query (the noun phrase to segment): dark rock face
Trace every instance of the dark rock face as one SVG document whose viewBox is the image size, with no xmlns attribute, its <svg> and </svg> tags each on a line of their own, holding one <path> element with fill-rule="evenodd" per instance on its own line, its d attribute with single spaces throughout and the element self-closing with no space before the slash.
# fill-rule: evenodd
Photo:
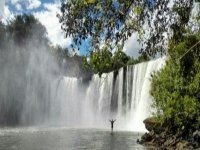
<svg viewBox="0 0 200 150">
<path fill-rule="evenodd" d="M 154 117 L 150 117 L 152 118 L 148 118 L 143 121 L 145 125 L 146 129 L 150 132 L 144 134 L 141 138 L 138 143 L 152 146 L 159 147 L 158 149 L 171 150 L 190 150 L 198 148 L 200 148 L 200 131 L 198 130 L 192 133 L 190 137 L 186 137 L 180 136 L 180 133 L 174 133 L 167 128 L 169 127 L 165 126 L 165 127 L 159 123 L 159 121 Z"/>
<path fill-rule="evenodd" d="M 152 137 L 151 134 L 146 133 L 141 137 L 141 141 L 151 141 L 153 139 L 153 135 Z"/>
</svg>

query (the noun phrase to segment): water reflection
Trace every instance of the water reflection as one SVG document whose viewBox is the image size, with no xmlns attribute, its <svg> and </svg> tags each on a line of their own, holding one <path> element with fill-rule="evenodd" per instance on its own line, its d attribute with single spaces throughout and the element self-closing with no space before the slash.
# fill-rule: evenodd
<svg viewBox="0 0 200 150">
<path fill-rule="evenodd" d="M 34 130 L 30 129 L 26 130 L 22 129 L 6 130 L 0 130 L 0 150 L 146 150 L 146 148 L 136 143 L 137 138 L 138 138 L 137 134 L 130 132 L 120 132 L 118 131 L 111 134 L 110 131 L 93 129 L 61 129 L 46 129 Z"/>
</svg>

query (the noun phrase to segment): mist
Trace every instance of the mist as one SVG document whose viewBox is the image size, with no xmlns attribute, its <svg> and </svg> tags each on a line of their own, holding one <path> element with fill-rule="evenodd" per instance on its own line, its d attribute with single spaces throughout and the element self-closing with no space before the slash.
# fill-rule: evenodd
<svg viewBox="0 0 200 150">
<path fill-rule="evenodd" d="M 82 58 L 77 56 L 73 57 L 68 56 L 66 49 L 53 47 L 47 38 L 46 33 L 46 29 L 32 16 L 23 15 L 21 16 L 17 16 L 7 25 L 0 24 L 0 31 L 2 31 L 0 45 L 0 102 L 0 126 L 67 126 L 74 126 L 77 124 L 81 124 L 81 118 L 76 117 L 80 114 L 79 110 L 84 109 L 82 104 L 89 80 L 87 78 L 87 83 L 83 82 L 80 76 L 84 76 L 88 73 L 83 73 L 80 67 L 80 65 Z"/>
<path fill-rule="evenodd" d="M 58 126 L 84 128 L 109 128 L 109 119 L 113 118 L 119 120 L 115 129 L 134 131 L 145 131 L 143 120 L 151 114 L 151 96 L 149 95 L 150 83 L 150 76 L 152 72 L 161 68 L 166 60 L 160 59 L 122 68 L 116 72 L 104 73 L 101 78 L 97 75 L 91 75 L 91 73 L 85 72 L 77 64 L 82 60 L 78 56 L 74 57 L 67 56 L 63 49 L 56 49 L 49 46 L 50 42 L 46 37 L 46 30 L 39 22 L 30 16 L 17 16 L 16 20 L 4 27 L 0 26 L 2 34 L 0 36 L 0 66 L 0 126 Z M 90 77 L 87 77 L 88 73 Z"/>
<path fill-rule="evenodd" d="M 35 45 L 33 41 L 28 41 L 28 45 L 20 46 L 15 45 L 13 41 L 8 41 L 9 50 L 1 50 L 0 61 L 1 59 L 1 64 L 0 68 L 1 72 L 0 77 L 0 93 L 1 97 L 0 104 L 1 102 L 0 109 L 1 113 L 0 122 L 4 124 L 9 124 L 13 125 L 18 124 L 28 124 L 36 122 L 35 117 L 40 116 L 41 118 L 46 117 L 39 111 L 47 111 L 44 107 L 46 106 L 44 99 L 48 99 L 48 92 L 51 92 L 49 88 L 49 84 L 55 79 L 59 71 L 58 65 L 55 62 L 54 58 L 48 53 L 48 48 L 44 45 Z M 40 119 L 36 121 L 42 122 L 44 120 Z M 28 104 L 31 107 L 27 107 Z"/>
<path fill-rule="evenodd" d="M 20 34 L 15 36 L 21 28 L 20 28 L 15 32 L 8 28 L 4 37 L 5 37 L 0 46 L 0 88 L 0 125 L 12 125 L 32 125 L 45 123 L 49 118 L 49 114 L 50 108 L 49 104 L 52 94 L 56 93 L 52 90 L 53 83 L 60 77 L 61 68 L 58 64 L 55 58 L 52 54 L 48 41 L 45 37 L 45 35 L 39 35 L 46 32 L 41 32 L 41 27 L 37 23 L 30 27 L 30 33 L 25 33 L 28 35 L 22 35 Z M 10 28 L 13 26 L 10 24 Z"/>
</svg>

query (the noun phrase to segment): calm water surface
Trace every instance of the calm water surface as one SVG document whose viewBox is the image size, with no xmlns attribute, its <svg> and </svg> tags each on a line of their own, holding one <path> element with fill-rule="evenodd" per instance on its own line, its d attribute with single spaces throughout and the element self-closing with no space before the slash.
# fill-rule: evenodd
<svg viewBox="0 0 200 150">
<path fill-rule="evenodd" d="M 56 128 L 44 128 L 40 129 L 32 128 L 19 128 L 15 129 L 0 129 L 0 150 L 145 150 L 148 149 L 136 143 L 137 138 L 139 134 L 131 132 L 115 131 L 114 134 L 110 134 L 110 131 L 106 130 L 92 129 L 78 129 Z"/>
</svg>

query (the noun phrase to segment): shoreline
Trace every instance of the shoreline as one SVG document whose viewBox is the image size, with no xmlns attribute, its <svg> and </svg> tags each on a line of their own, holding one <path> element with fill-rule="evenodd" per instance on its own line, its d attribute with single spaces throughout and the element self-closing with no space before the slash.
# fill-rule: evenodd
<svg viewBox="0 0 200 150">
<path fill-rule="evenodd" d="M 147 134 L 147 132 L 142 135 L 140 140 L 136 141 L 140 144 L 146 146 L 151 149 L 151 148 L 155 149 L 174 150 L 181 150 L 185 149 L 187 150 L 200 149 L 200 131 L 198 130 L 194 131 L 190 136 L 186 137 L 185 137 L 180 133 L 174 133 L 170 130 L 169 130 L 167 126 L 163 127 L 162 125 L 157 122 L 156 122 L 154 117 L 150 117 L 152 118 L 148 118 L 143 121 L 147 130 L 149 131 Z"/>
</svg>

